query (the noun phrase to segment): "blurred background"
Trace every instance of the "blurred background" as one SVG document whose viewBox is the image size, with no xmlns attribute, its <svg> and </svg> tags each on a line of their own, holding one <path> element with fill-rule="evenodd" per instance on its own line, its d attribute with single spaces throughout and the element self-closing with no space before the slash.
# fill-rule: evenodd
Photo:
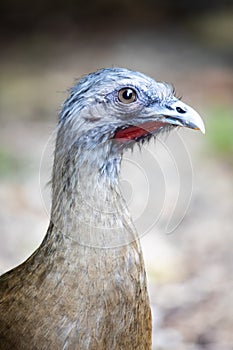
<svg viewBox="0 0 233 350">
<path fill-rule="evenodd" d="M 120 66 L 143 72 L 158 80 L 167 81 L 175 85 L 178 96 L 182 95 L 184 101 L 193 106 L 202 116 L 206 125 L 206 136 L 190 130 L 181 130 L 165 139 L 183 176 L 180 186 L 185 182 L 191 195 L 191 201 L 188 207 L 189 192 L 185 196 L 185 218 L 169 235 L 160 225 L 148 225 L 148 213 L 142 213 L 138 229 L 146 228 L 148 232 L 142 239 L 144 253 L 147 269 L 151 302 L 153 307 L 154 333 L 153 349 L 160 350 L 228 350 L 233 349 L 233 140 L 233 6 L 231 0 L 161 1 L 118 0 L 78 1 L 42 0 L 34 3 L 24 0 L 2 0 L 0 4 L 0 124 L 0 274 L 23 261 L 40 243 L 46 231 L 49 220 L 41 196 L 44 192 L 45 183 L 39 184 L 41 158 L 51 134 L 55 127 L 60 106 L 67 95 L 67 88 L 73 85 L 74 79 L 102 67 Z M 130 183 L 134 170 L 126 163 L 124 168 L 126 197 L 133 191 L 137 201 L 145 201 L 139 185 Z M 52 162 L 52 144 L 46 150 L 42 163 L 43 179 L 49 180 Z M 156 190 L 160 172 L 151 174 L 151 163 L 148 159 L 145 170 Z M 172 191 L 178 184 L 171 180 L 166 192 Z M 147 150 L 155 149 L 155 158 L 160 149 L 152 143 Z M 185 145 L 186 154 L 178 144 L 180 138 Z M 169 173 L 169 166 L 164 165 L 164 173 Z M 186 166 L 194 171 L 185 172 Z"/>
</svg>

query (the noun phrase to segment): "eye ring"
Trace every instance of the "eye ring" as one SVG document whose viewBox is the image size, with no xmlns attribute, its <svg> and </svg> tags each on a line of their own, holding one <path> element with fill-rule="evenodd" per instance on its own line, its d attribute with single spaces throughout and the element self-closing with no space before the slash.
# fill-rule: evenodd
<svg viewBox="0 0 233 350">
<path fill-rule="evenodd" d="M 126 88 L 122 88 L 118 93 L 118 99 L 121 103 L 128 104 L 135 102 L 137 98 L 137 94 L 135 90 L 131 88 L 127 87 Z"/>
</svg>

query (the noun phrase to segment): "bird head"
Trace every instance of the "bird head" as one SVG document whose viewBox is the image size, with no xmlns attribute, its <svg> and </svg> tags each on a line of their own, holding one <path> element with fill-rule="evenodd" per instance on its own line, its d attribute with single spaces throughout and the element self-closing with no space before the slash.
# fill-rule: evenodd
<svg viewBox="0 0 233 350">
<path fill-rule="evenodd" d="M 112 179 L 116 179 L 119 172 L 123 150 L 133 147 L 135 143 L 142 143 L 164 131 L 169 131 L 176 127 L 186 127 L 205 132 L 204 123 L 197 112 L 174 95 L 174 90 L 171 85 L 157 81 L 141 73 L 121 68 L 106 68 L 85 76 L 70 90 L 70 94 L 64 104 L 60 114 L 56 144 L 55 165 L 54 172 L 60 174 L 60 169 L 66 169 L 71 158 L 78 166 L 79 172 L 93 173 L 93 169 L 98 169 L 97 173 L 105 174 Z"/>
<path fill-rule="evenodd" d="M 95 135 L 96 140 L 103 140 L 116 139 L 124 144 L 130 143 L 132 141 L 140 141 L 155 135 L 159 132 L 176 127 L 187 127 L 191 129 L 199 130 L 205 134 L 204 123 L 199 115 L 194 109 L 183 102 L 174 95 L 174 90 L 170 84 L 159 82 L 141 73 L 122 68 L 107 68 L 90 74 L 81 79 L 71 90 L 71 94 L 64 104 L 60 117 L 61 122 L 67 121 L 76 125 L 75 129 L 80 136 L 84 139 L 88 134 L 92 139 Z"/>
</svg>

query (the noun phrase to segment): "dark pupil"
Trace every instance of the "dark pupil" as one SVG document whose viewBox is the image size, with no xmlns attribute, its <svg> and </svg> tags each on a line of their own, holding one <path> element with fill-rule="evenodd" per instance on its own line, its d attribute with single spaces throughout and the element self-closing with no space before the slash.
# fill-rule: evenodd
<svg viewBox="0 0 233 350">
<path fill-rule="evenodd" d="M 125 100 L 129 100 L 132 99 L 133 95 L 133 94 L 132 90 L 128 89 L 124 91 L 122 95 L 122 96 Z"/>
<path fill-rule="evenodd" d="M 176 108 L 177 112 L 182 114 L 186 112 L 186 111 L 181 108 L 182 107 L 178 107 Z"/>
</svg>

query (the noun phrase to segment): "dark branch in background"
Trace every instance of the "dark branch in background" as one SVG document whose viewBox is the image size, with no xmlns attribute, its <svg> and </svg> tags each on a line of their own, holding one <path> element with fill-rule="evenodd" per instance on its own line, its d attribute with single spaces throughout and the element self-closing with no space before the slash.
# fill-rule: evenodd
<svg viewBox="0 0 233 350">
<path fill-rule="evenodd" d="M 194 15 L 198 15 L 201 12 L 229 9 L 231 5 L 230 0 L 225 0 L 221 1 L 215 0 L 180 1 L 166 0 L 162 1 L 154 0 L 148 0 L 142 1 L 138 0 L 132 1 L 114 0 L 110 2 L 106 0 L 92 1 L 69 0 L 65 2 L 60 0 L 44 0 L 33 2 L 26 0 L 21 1 L 13 0 L 3 0 L 0 4 L 0 16 L 1 36 L 12 35 L 26 34 L 28 30 L 33 31 L 52 31 L 61 28 L 68 31 L 77 27 L 82 27 L 83 31 L 87 27 L 98 26 L 102 27 L 117 24 L 123 25 L 122 19 L 126 19 L 129 24 L 149 25 L 154 26 L 166 20 L 179 23 Z"/>
</svg>

